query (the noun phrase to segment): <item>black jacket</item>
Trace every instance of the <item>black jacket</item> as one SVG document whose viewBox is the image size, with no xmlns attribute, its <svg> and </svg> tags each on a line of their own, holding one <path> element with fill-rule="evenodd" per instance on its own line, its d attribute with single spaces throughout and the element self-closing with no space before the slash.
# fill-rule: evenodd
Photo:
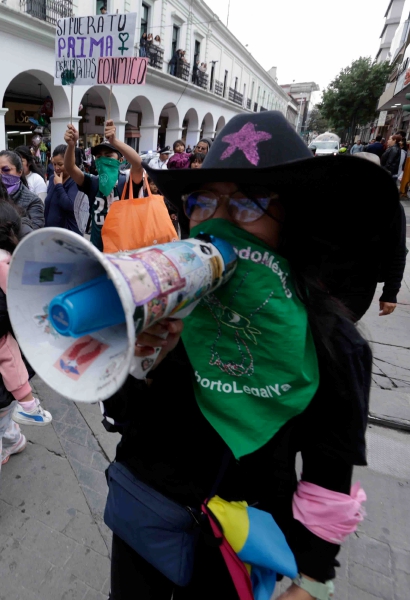
<svg viewBox="0 0 410 600">
<path fill-rule="evenodd" d="M 226 500 L 246 500 L 271 513 L 285 534 L 296 558 L 300 572 L 322 581 L 334 577 L 338 546 L 317 537 L 292 517 L 292 500 L 296 487 L 295 456 L 301 450 L 303 461 L 303 476 L 305 480 L 341 493 L 350 494 L 352 465 L 366 465 L 365 442 L 372 358 L 370 348 L 352 323 L 345 319 L 332 319 L 331 324 L 337 355 L 334 362 L 319 353 L 320 383 L 319 390 L 309 406 L 302 414 L 288 422 L 265 446 L 237 461 L 232 459 L 218 492 Z M 122 389 L 104 404 L 105 414 L 115 425 L 105 423 L 107 429 L 120 432 L 123 436 L 117 448 L 117 460 L 124 462 L 142 478 L 161 492 L 183 504 L 199 505 L 212 489 L 223 457 L 227 452 L 225 444 L 202 414 L 195 399 L 192 382 L 194 374 L 181 341 L 176 349 L 149 375 L 153 380 L 151 386 L 130 376 Z"/>
<path fill-rule="evenodd" d="M 392 176 L 397 175 L 398 173 L 401 157 L 401 149 L 399 145 L 395 143 L 395 145 L 387 149 L 384 153 L 381 158 L 381 164 L 384 168 L 390 172 Z"/>
</svg>

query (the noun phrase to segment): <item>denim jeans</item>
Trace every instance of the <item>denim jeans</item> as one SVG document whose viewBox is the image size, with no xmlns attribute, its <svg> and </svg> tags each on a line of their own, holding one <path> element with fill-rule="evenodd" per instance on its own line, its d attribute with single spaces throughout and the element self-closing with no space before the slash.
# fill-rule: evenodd
<svg viewBox="0 0 410 600">
<path fill-rule="evenodd" d="M 141 57 L 145 57 L 147 56 L 146 52 L 146 48 L 141 46 L 139 49 L 139 56 Z"/>
<path fill-rule="evenodd" d="M 12 419 L 12 415 L 16 405 L 16 402 L 12 402 L 9 406 L 0 410 L 0 472 L 1 470 L 1 463 L 3 458 L 8 454 L 7 449 L 16 444 L 19 440 L 21 435 L 20 428 Z"/>
</svg>

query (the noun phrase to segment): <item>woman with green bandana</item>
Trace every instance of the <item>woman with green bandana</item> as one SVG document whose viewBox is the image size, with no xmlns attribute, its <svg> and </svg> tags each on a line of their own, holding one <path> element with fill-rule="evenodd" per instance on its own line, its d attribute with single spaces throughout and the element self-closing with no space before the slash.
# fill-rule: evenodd
<svg viewBox="0 0 410 600">
<path fill-rule="evenodd" d="M 67 126 L 65 140 L 68 146 L 64 159 L 65 170 L 78 186 L 80 190 L 88 196 L 90 204 L 91 222 L 91 243 L 102 251 L 103 247 L 101 233 L 107 213 L 112 203 L 120 199 L 123 189 L 127 182 L 128 173 L 120 173 L 120 164 L 124 157 L 131 166 L 130 177 L 134 186 L 134 197 L 138 197 L 142 185 L 143 173 L 141 160 L 138 154 L 130 147 L 116 138 L 116 128 L 112 120 L 108 120 L 105 129 L 105 141 L 90 150 L 95 159 L 98 176 L 85 173 L 78 168 L 75 163 L 75 148 L 80 135 L 72 124 Z"/>
<path fill-rule="evenodd" d="M 351 320 L 348 310 L 334 297 L 348 287 L 350 272 L 360 272 L 377 280 L 376 262 L 383 254 L 384 234 L 399 207 L 397 191 L 388 174 L 372 163 L 360 164 L 352 157 L 333 157 L 316 160 L 280 112 L 268 112 L 234 117 L 217 136 L 200 170 L 147 171 L 166 198 L 179 207 L 188 235 L 211 234 L 232 243 L 238 258 L 237 270 L 226 285 L 204 299 L 185 321 L 168 319 L 157 324 L 138 336 L 135 354 L 148 360 L 156 346 L 162 349 L 146 380 L 139 381 L 131 377 L 117 394 L 103 404 L 106 428 L 123 434 L 115 459 L 151 488 L 185 507 L 197 507 L 214 492 L 228 502 L 240 500 L 271 514 L 283 532 L 294 555 L 299 573 L 280 600 L 331 600 L 340 546 L 362 518 L 363 489 L 352 485 L 353 465 L 366 465 L 365 439 L 371 372 L 371 351 Z M 205 533 L 197 543 L 192 581 L 185 587 L 177 587 L 114 533 L 112 553 L 111 600 L 170 600 L 239 599 L 218 546 Z M 303 462 L 302 476 L 297 474 L 294 462 L 299 451 Z"/>
</svg>

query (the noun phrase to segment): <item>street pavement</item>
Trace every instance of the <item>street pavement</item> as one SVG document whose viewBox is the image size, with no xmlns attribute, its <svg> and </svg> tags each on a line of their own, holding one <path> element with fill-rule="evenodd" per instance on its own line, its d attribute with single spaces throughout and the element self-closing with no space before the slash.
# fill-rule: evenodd
<svg viewBox="0 0 410 600">
<path fill-rule="evenodd" d="M 107 491 L 104 470 L 113 457 L 119 436 L 107 433 L 101 425 L 101 415 L 97 405 L 73 404 L 52 391 L 36 376 L 34 387 L 43 404 L 53 415 L 53 424 L 42 428 L 28 427 L 22 428 L 29 441 L 27 449 L 14 457 L 2 468 L 0 486 L 0 600 L 106 600 L 109 592 L 110 533 L 103 522 L 103 511 Z M 362 332 L 371 342 L 374 355 L 373 382 L 371 401 L 371 424 L 368 430 L 368 467 L 355 469 L 355 480 L 360 480 L 368 496 L 366 505 L 367 517 L 344 546 L 339 558 L 341 563 L 336 584 L 335 600 L 405 600 L 410 598 L 410 321 L 410 267 L 409 263 L 395 314 L 382 318 L 378 316 L 378 295 L 360 326 Z M 410 238 L 410 201 L 404 205 L 409 221 L 408 234 Z M 284 588 L 285 582 L 278 587 L 276 597 Z"/>
</svg>

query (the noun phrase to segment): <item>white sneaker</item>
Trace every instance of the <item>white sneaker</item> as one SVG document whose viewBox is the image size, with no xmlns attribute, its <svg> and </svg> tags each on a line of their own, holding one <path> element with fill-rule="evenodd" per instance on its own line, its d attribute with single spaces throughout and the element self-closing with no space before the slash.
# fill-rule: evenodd
<svg viewBox="0 0 410 600">
<path fill-rule="evenodd" d="M 8 462 L 11 455 L 21 453 L 26 447 L 27 441 L 24 435 L 20 433 L 20 437 L 17 443 L 12 446 L 7 448 L 8 449 L 4 449 L 1 457 L 1 466 Z"/>
<path fill-rule="evenodd" d="M 31 411 L 24 411 L 19 402 L 13 413 L 12 418 L 15 422 L 21 425 L 27 425 L 44 426 L 50 424 L 52 420 L 52 415 L 41 407 L 40 402 L 37 398 L 34 398 L 36 404 L 36 408 Z"/>
</svg>

